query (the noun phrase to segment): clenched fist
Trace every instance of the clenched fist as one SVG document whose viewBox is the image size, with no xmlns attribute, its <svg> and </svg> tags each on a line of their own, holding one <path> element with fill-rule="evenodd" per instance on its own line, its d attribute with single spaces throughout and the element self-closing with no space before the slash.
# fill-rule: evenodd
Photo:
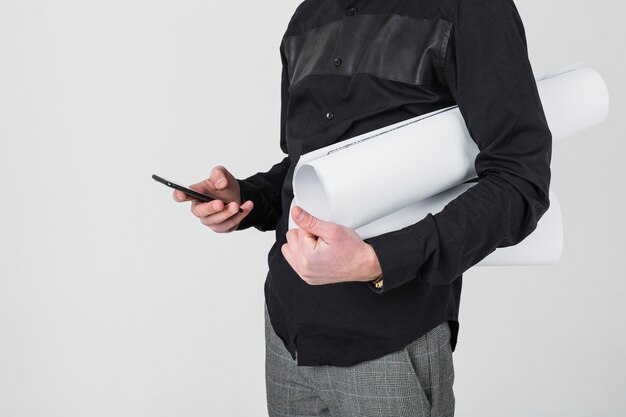
<svg viewBox="0 0 626 417">
<path fill-rule="evenodd" d="M 200 219 L 201 223 L 207 226 L 217 233 L 227 233 L 236 230 L 243 218 L 246 217 L 253 207 L 253 202 L 248 200 L 242 204 L 240 194 L 240 189 L 237 179 L 224 167 L 220 165 L 214 167 L 211 171 L 210 177 L 198 183 L 189 186 L 192 190 L 197 191 L 217 199 L 209 202 L 201 202 L 193 198 L 178 190 L 174 190 L 173 197 L 175 201 L 180 202 L 191 200 L 191 212 Z M 244 212 L 239 212 L 240 207 Z"/>
</svg>

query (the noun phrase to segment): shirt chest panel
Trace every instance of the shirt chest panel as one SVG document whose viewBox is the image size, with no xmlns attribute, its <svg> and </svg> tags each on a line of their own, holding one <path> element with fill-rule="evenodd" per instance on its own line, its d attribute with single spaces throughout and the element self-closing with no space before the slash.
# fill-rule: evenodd
<svg viewBox="0 0 626 417">
<path fill-rule="evenodd" d="M 403 16 L 395 14 L 359 14 L 330 22 L 297 35 L 287 36 L 283 39 L 284 50 L 288 66 L 288 72 L 291 86 L 303 81 L 308 75 L 332 75 L 349 76 L 355 74 L 369 74 L 379 78 L 416 85 L 436 83 L 437 72 L 443 68 L 448 40 L 453 23 L 440 19 L 429 19 Z"/>
</svg>

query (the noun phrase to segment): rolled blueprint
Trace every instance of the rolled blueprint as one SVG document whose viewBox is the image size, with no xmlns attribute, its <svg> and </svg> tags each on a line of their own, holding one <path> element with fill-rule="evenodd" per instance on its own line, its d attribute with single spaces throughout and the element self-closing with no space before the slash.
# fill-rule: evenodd
<svg viewBox="0 0 626 417">
<path fill-rule="evenodd" d="M 474 162 L 479 150 L 468 132 L 463 118 L 456 105 L 394 124 L 303 154 L 296 165 L 293 178 L 294 201 L 316 217 L 356 229 L 453 187 L 475 176 Z M 577 68 L 538 77 L 537 86 L 554 142 L 604 121 L 608 112 L 608 90 L 601 76 L 592 68 Z M 289 228 L 297 227 L 289 215 Z M 355 205 L 357 201 L 367 203 Z"/>
<path fill-rule="evenodd" d="M 293 181 L 294 196 L 291 207 L 298 204 L 317 217 L 353 228 L 363 239 L 399 229 L 423 219 L 428 213 L 436 214 L 449 202 L 476 183 L 461 183 L 476 176 L 474 164 L 478 149 L 467 129 L 457 106 L 452 106 L 367 133 L 302 155 L 295 169 Z M 607 117 L 609 104 L 608 90 L 601 76 L 594 69 L 577 67 L 550 73 L 536 79 L 539 93 L 546 117 L 555 142 L 602 122 Z M 497 249 L 480 262 L 477 266 L 544 265 L 556 263 L 561 256 L 563 241 L 561 209 L 555 193 L 550 188 L 550 207 L 537 224 L 537 228 L 521 242 L 514 246 Z M 394 180 L 390 188 L 384 178 L 377 178 L 376 172 L 387 172 Z M 289 214 L 289 228 L 297 227 Z M 395 158 L 384 158 L 390 152 L 394 152 Z M 368 203 L 354 206 L 355 201 Z"/>
</svg>

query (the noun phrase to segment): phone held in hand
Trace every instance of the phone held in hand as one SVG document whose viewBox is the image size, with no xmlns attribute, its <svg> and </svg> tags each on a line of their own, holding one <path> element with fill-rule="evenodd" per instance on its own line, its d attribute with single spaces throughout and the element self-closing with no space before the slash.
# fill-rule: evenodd
<svg viewBox="0 0 626 417">
<path fill-rule="evenodd" d="M 152 178 L 155 180 L 167 186 L 180 191 L 197 200 L 203 202 L 207 202 L 215 200 L 216 198 L 210 196 L 196 191 L 165 179 L 153 173 Z M 239 207 L 239 213 L 244 211 Z"/>
</svg>

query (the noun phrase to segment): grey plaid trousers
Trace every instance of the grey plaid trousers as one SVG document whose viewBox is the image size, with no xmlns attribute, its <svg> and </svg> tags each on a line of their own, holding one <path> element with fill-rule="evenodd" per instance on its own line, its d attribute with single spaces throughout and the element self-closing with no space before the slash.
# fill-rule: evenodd
<svg viewBox="0 0 626 417">
<path fill-rule="evenodd" d="M 453 390 L 454 374 L 449 326 L 447 322 L 442 323 L 402 349 L 379 358 L 346 367 L 328 366 L 297 366 L 271 325 L 266 305 L 265 308 L 265 335 L 266 357 L 265 363 L 267 404 L 269 417 L 287 416 L 292 417 L 317 416 L 351 417 L 453 417 L 455 402 Z"/>
</svg>

